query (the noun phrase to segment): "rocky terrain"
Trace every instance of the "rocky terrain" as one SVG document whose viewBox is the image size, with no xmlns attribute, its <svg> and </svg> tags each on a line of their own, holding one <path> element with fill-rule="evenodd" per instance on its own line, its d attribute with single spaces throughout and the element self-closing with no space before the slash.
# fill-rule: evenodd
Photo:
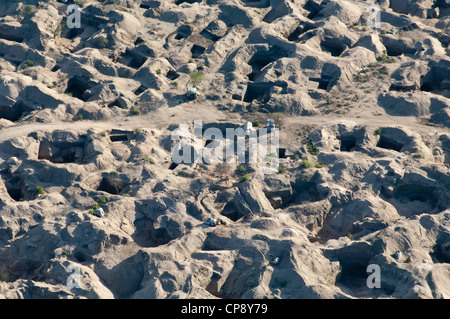
<svg viewBox="0 0 450 319">
<path fill-rule="evenodd" d="M 89 0 L 61 1 L 5 0 L 0 2 L 0 298 L 446 298 L 450 296 L 450 0 L 391 0 L 371 1 L 341 0 Z M 195 119 L 218 128 L 237 127 L 248 121 L 262 128 L 271 117 L 280 129 L 280 167 L 277 174 L 261 174 L 261 163 L 177 164 L 172 162 L 173 131 L 184 125 L 192 129 Z M 381 288 L 369 288 L 367 266 L 379 265 Z M 80 6 L 81 28 L 70 28 L 69 4 Z M 369 28 L 373 17 L 368 8 L 375 3 L 381 8 L 379 28 Z M 186 91 L 194 86 L 199 90 L 196 99 L 187 98 Z M 79 285 L 68 284 L 75 268 L 79 273 Z M 213 226 L 204 222 L 213 218 L 224 222 Z M 104 216 L 94 213 L 101 207 Z"/>
</svg>

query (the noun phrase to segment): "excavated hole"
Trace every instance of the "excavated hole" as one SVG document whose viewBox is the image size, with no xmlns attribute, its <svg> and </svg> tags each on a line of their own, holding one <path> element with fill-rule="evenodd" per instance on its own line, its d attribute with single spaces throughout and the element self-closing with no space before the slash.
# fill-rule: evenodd
<svg viewBox="0 0 450 319">
<path fill-rule="evenodd" d="M 104 176 L 101 181 L 99 186 L 98 191 L 103 191 L 113 195 L 119 195 L 122 191 L 127 185 L 125 183 L 118 174 L 109 174 L 105 176 Z"/>
<path fill-rule="evenodd" d="M 140 87 L 136 89 L 133 93 L 136 95 L 140 95 L 141 94 L 146 90 L 147 90 L 147 87 L 146 87 L 142 85 Z"/>
<path fill-rule="evenodd" d="M 439 91 L 443 90 L 442 83 L 447 77 L 448 79 L 448 70 L 441 69 L 434 66 L 433 66 L 428 73 L 422 76 L 421 79 L 421 85 L 420 90 L 439 94 Z"/>
<path fill-rule="evenodd" d="M 269 50 L 265 51 L 262 50 L 255 53 L 249 61 L 248 63 L 252 68 L 252 73 L 249 74 L 248 77 L 250 81 L 254 81 L 260 74 L 262 69 L 269 64 L 279 59 L 287 56 L 286 52 L 280 48 L 276 46 L 272 46 Z"/>
<path fill-rule="evenodd" d="M 170 69 L 166 75 L 167 78 L 173 81 L 174 80 L 176 79 L 181 75 L 175 71 L 171 70 Z"/>
<path fill-rule="evenodd" d="M 82 163 L 84 156 L 84 151 L 86 140 L 84 136 L 78 141 L 73 143 L 55 143 L 46 139 L 42 140 L 39 145 L 38 160 L 47 160 L 53 163 Z"/>
<path fill-rule="evenodd" d="M 312 24 L 304 22 L 301 22 L 297 28 L 291 33 L 290 33 L 287 38 L 290 42 L 291 41 L 295 42 L 299 40 L 299 36 L 306 32 L 315 28 L 316 27 Z"/>
<path fill-rule="evenodd" d="M 7 192 L 11 198 L 15 201 L 20 201 L 25 199 L 27 194 L 26 186 L 25 185 L 23 181 L 18 177 L 14 177 L 10 179 L 5 179 L 5 184 L 7 191 Z"/>
<path fill-rule="evenodd" d="M 68 85 L 66 90 L 65 93 L 69 94 L 73 97 L 77 98 L 84 101 L 87 101 L 88 97 L 83 94 L 90 88 L 89 81 L 87 78 L 83 78 L 81 77 L 75 76 L 68 81 Z"/>
<path fill-rule="evenodd" d="M 393 197 L 399 201 L 405 203 L 414 201 L 427 202 L 435 209 L 438 199 L 435 193 L 435 190 L 425 186 L 419 185 L 409 184 L 411 185 L 402 185 L 395 188 L 393 193 Z"/>
<path fill-rule="evenodd" d="M 34 109 L 23 102 L 19 101 L 14 104 L 15 105 L 9 106 L 0 106 L 0 119 L 7 119 L 7 120 L 15 122 L 19 120 L 23 117 L 27 115 L 32 111 L 34 110 Z"/>
<path fill-rule="evenodd" d="M 144 247 L 155 247 L 169 243 L 173 239 L 168 233 L 166 229 L 154 229 L 154 222 L 148 218 L 144 217 L 135 220 L 134 223 L 135 228 L 135 232 L 133 236 L 135 241 L 139 246 Z"/>
<path fill-rule="evenodd" d="M 66 32 L 65 38 L 70 39 L 72 39 L 80 35 L 84 32 L 84 28 L 70 28 L 67 33 Z"/>
<path fill-rule="evenodd" d="M 244 5 L 248 7 L 261 8 L 268 8 L 270 5 L 270 0 L 241 0 L 242 3 L 244 3 Z"/>
<path fill-rule="evenodd" d="M 393 150 L 399 152 L 400 152 L 404 145 L 401 143 L 385 136 L 384 137 L 382 133 L 376 147 Z"/>
<path fill-rule="evenodd" d="M 228 202 L 224 207 L 221 213 L 221 215 L 222 215 L 228 218 L 233 221 L 238 221 L 241 217 L 245 216 L 239 212 L 236 208 L 233 202 Z"/>
<path fill-rule="evenodd" d="M 133 132 L 126 131 L 114 129 L 110 131 L 109 137 L 112 143 L 113 142 L 121 142 L 130 140 L 133 135 Z"/>
<path fill-rule="evenodd" d="M 344 136 L 340 138 L 341 144 L 340 151 L 343 152 L 348 152 L 352 151 L 352 149 L 356 147 L 356 137 L 349 135 L 348 136 Z"/>
<path fill-rule="evenodd" d="M 203 47 L 199 45 L 196 44 L 195 43 L 191 49 L 192 58 L 197 58 L 203 54 L 206 49 L 206 48 Z"/>
<path fill-rule="evenodd" d="M 321 46 L 322 51 L 330 53 L 331 55 L 335 57 L 339 57 L 347 48 L 347 46 L 342 44 L 337 43 L 333 43 L 325 41 L 322 41 L 320 46 Z"/>
<path fill-rule="evenodd" d="M 309 13 L 307 16 L 307 18 L 312 20 L 313 19 L 317 16 L 322 9 L 323 7 L 319 4 L 314 1 L 309 0 L 303 8 L 309 12 Z"/>
<path fill-rule="evenodd" d="M 120 62 L 121 63 L 135 69 L 139 69 L 147 60 L 148 58 L 145 56 L 138 54 L 127 48 L 121 57 Z"/>
<path fill-rule="evenodd" d="M 244 102 L 252 102 L 253 100 L 257 100 L 262 102 L 265 103 L 270 99 L 270 87 L 273 85 L 269 83 L 248 83 L 247 89 L 244 96 Z"/>
<path fill-rule="evenodd" d="M 197 2 L 198 3 L 202 2 L 202 0 L 178 0 L 174 3 L 177 5 L 179 5 L 183 3 L 187 3 L 192 4 Z"/>
<path fill-rule="evenodd" d="M 202 36 L 206 39 L 210 40 L 214 42 L 215 42 L 222 38 L 218 36 L 213 34 L 207 30 L 205 29 L 201 31 L 200 34 Z"/>
<path fill-rule="evenodd" d="M 184 26 L 180 26 L 177 30 L 177 33 L 175 37 L 176 40 L 179 40 L 188 38 L 192 33 L 192 29 L 191 27 L 187 25 L 182 25 Z"/>
</svg>

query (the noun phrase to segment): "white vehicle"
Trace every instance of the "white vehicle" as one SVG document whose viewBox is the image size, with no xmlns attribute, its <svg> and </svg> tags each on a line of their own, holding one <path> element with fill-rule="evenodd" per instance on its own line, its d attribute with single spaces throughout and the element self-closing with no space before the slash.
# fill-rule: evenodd
<svg viewBox="0 0 450 319">
<path fill-rule="evenodd" d="M 266 124 L 267 127 L 271 128 L 275 128 L 275 121 L 272 119 L 267 119 Z"/>
<path fill-rule="evenodd" d="M 198 93 L 198 89 L 195 87 L 191 88 L 188 88 L 187 91 L 187 97 L 191 100 L 195 99 L 196 98 Z"/>
<path fill-rule="evenodd" d="M 252 122 L 248 121 L 246 122 L 245 122 L 244 126 L 244 130 L 247 134 L 248 133 L 253 130 L 253 126 Z"/>
</svg>

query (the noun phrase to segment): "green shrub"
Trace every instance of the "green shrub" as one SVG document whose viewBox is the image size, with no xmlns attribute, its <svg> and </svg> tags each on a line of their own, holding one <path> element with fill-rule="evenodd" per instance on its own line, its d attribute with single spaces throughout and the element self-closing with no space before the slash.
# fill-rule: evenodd
<svg viewBox="0 0 450 319">
<path fill-rule="evenodd" d="M 287 169 L 285 167 L 279 166 L 278 169 L 278 173 L 282 174 L 286 173 Z"/>
<path fill-rule="evenodd" d="M 45 189 L 41 186 L 37 186 L 35 190 L 36 194 L 41 195 L 45 194 Z"/>
<path fill-rule="evenodd" d="M 247 172 L 247 170 L 245 166 L 244 165 L 240 165 L 237 169 L 237 173 L 241 175 L 245 175 Z"/>
<path fill-rule="evenodd" d="M 154 164 L 154 161 L 151 157 L 147 156 L 146 155 L 145 161 L 150 164 Z"/>
<path fill-rule="evenodd" d="M 349 232 L 347 235 L 347 236 L 351 241 L 353 237 L 353 234 Z"/>
<path fill-rule="evenodd" d="M 188 74 L 190 75 L 193 85 L 195 86 L 199 85 L 203 79 L 203 73 L 197 71 L 193 71 Z"/>
<path fill-rule="evenodd" d="M 375 134 L 377 135 L 381 135 L 382 131 L 381 127 L 380 129 L 379 127 L 376 131 L 375 129 Z"/>
<path fill-rule="evenodd" d="M 260 124 L 261 123 L 257 120 L 253 122 L 252 121 L 252 125 L 255 127 L 258 127 Z"/>
<path fill-rule="evenodd" d="M 419 159 L 423 159 L 424 157 L 425 156 L 421 153 L 416 153 L 412 156 L 415 158 Z"/>
<path fill-rule="evenodd" d="M 30 5 L 25 5 L 23 8 L 23 12 L 27 14 L 31 13 L 33 11 L 33 7 Z"/>
<path fill-rule="evenodd" d="M 99 205 L 105 205 L 107 203 L 107 199 L 103 196 L 99 198 L 97 202 L 98 202 Z"/>
<path fill-rule="evenodd" d="M 313 155 L 317 155 L 318 153 L 318 149 L 316 145 L 314 144 L 312 140 L 308 139 L 307 145 L 307 149 L 309 153 Z"/>
<path fill-rule="evenodd" d="M 242 176 L 240 180 L 241 183 L 244 182 L 248 181 L 249 178 L 247 174 L 246 174 Z"/>
<path fill-rule="evenodd" d="M 101 36 L 98 40 L 98 43 L 99 47 L 104 48 L 106 48 L 107 44 L 108 46 L 109 41 L 108 39 L 102 36 L 102 38 Z"/>
<path fill-rule="evenodd" d="M 25 61 L 25 67 L 30 67 L 34 66 L 34 62 L 28 59 L 28 60 Z"/>
<path fill-rule="evenodd" d="M 157 69 L 156 72 L 157 75 L 161 75 L 162 72 L 161 69 Z"/>
<path fill-rule="evenodd" d="M 103 132 L 100 132 L 100 136 L 105 137 L 107 136 L 105 135 L 107 135 L 105 131 L 101 131 Z"/>
<path fill-rule="evenodd" d="M 100 205 L 97 204 L 92 207 L 92 208 L 95 212 L 95 210 L 100 209 Z"/>
<path fill-rule="evenodd" d="M 84 118 L 82 114 L 78 114 L 74 116 L 73 120 L 75 121 L 79 121 L 84 119 Z"/>
<path fill-rule="evenodd" d="M 130 109 L 130 111 L 132 115 L 136 115 L 134 116 L 140 115 L 140 110 L 138 108 L 134 107 Z"/>
<path fill-rule="evenodd" d="M 390 57 L 385 53 L 383 56 L 377 57 L 377 61 L 383 63 L 394 63 L 395 61 L 395 59 L 391 57 Z"/>
<path fill-rule="evenodd" d="M 326 101 L 327 103 L 328 104 L 333 104 L 333 101 L 329 98 L 328 97 Z"/>
<path fill-rule="evenodd" d="M 320 161 L 316 163 L 315 166 L 317 168 L 321 168 L 325 166 L 323 162 Z"/>
<path fill-rule="evenodd" d="M 315 165 L 313 163 L 306 159 L 302 159 L 302 160 L 299 166 L 301 168 L 311 168 Z"/>
</svg>

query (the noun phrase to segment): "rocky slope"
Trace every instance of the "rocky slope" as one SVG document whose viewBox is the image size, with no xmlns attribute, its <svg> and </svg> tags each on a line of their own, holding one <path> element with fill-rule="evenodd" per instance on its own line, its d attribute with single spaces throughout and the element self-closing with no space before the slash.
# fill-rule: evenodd
<svg viewBox="0 0 450 319">
<path fill-rule="evenodd" d="M 376 1 L 381 9 L 381 27 L 372 31 L 368 26 L 370 1 L 282 0 L 228 1 L 97 0 L 75 1 L 81 8 L 81 28 L 68 28 L 67 4 L 58 1 L 1 1 L 0 15 L 0 298 L 450 298 L 450 78 L 449 71 L 450 1 Z M 191 129 L 194 119 L 223 129 L 244 124 L 245 120 L 262 123 L 273 117 L 281 129 L 279 142 L 284 150 L 278 174 L 263 175 L 260 164 L 173 164 L 171 158 L 173 130 L 185 124 Z M 367 266 L 373 264 L 381 266 L 381 288 L 367 287 Z M 66 284 L 75 267 L 80 273 L 80 286 Z M 200 90 L 196 100 L 187 99 L 186 89 L 195 86 Z M 204 223 L 209 217 L 226 222 L 212 227 Z M 91 213 L 100 205 L 105 214 L 101 218 Z"/>
</svg>

